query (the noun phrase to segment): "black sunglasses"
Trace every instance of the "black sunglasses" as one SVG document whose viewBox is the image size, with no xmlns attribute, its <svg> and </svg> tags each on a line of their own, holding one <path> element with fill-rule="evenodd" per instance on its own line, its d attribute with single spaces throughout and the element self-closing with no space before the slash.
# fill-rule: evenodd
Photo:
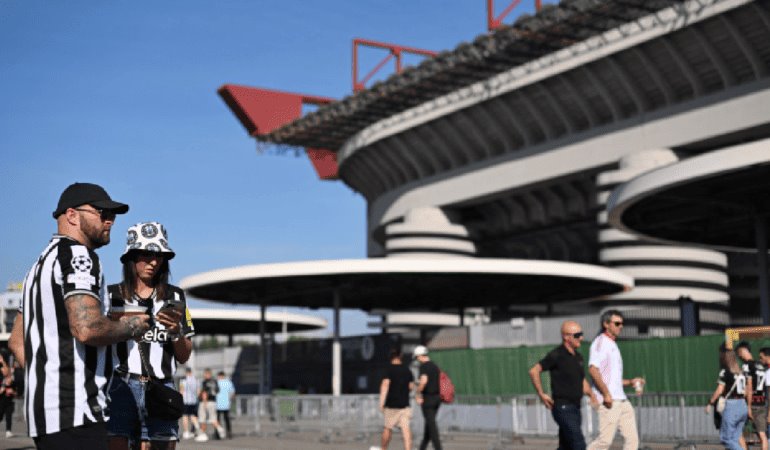
<svg viewBox="0 0 770 450">
<path fill-rule="evenodd" d="M 622 321 L 616 321 L 611 323 L 615 324 L 613 325 L 620 327 L 618 326 L 623 326 L 624 324 L 624 322 Z"/>
<path fill-rule="evenodd" d="M 571 336 L 576 339 L 578 339 L 584 337 L 584 333 L 582 331 L 580 332 L 572 333 Z"/>
<path fill-rule="evenodd" d="M 92 206 L 95 209 L 76 208 L 72 208 L 75 210 L 81 212 L 85 212 L 98 215 L 102 221 L 110 220 L 114 220 L 116 216 L 116 211 L 97 208 Z"/>
</svg>

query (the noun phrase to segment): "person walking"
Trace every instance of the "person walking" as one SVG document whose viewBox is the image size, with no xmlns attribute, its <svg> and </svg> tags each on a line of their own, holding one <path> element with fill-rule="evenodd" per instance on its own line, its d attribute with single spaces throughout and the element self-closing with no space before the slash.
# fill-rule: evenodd
<svg viewBox="0 0 770 450">
<path fill-rule="evenodd" d="M 770 347 L 763 347 L 759 349 L 759 360 L 765 368 L 764 382 L 766 403 L 765 404 L 765 413 L 767 417 L 767 422 L 765 426 L 765 435 L 770 438 L 770 386 L 767 385 L 770 383 Z"/>
<path fill-rule="evenodd" d="M 226 432 L 223 439 L 227 436 L 232 436 L 232 431 L 230 417 L 230 412 L 232 400 L 234 399 L 236 392 L 235 388 L 231 380 L 226 377 L 224 372 L 220 371 L 217 376 L 217 385 L 219 390 L 216 395 L 217 417 L 219 423 L 223 425 Z"/>
<path fill-rule="evenodd" d="M 608 449 L 612 442 L 618 429 L 625 440 L 623 450 L 637 450 L 639 446 L 639 441 L 634 410 L 624 391 L 624 386 L 634 386 L 640 389 L 645 384 L 645 380 L 640 377 L 629 379 L 623 379 L 623 363 L 622 356 L 616 342 L 623 328 L 624 320 L 622 313 L 616 310 L 608 310 L 601 315 L 601 321 L 602 331 L 590 345 L 589 368 L 589 373 L 593 382 L 593 391 L 600 404 L 598 408 L 599 424 L 599 435 L 587 446 L 591 450 Z"/>
<path fill-rule="evenodd" d="M 744 425 L 748 417 L 748 410 L 747 403 L 750 392 L 746 387 L 746 377 L 738 364 L 735 352 L 727 348 L 722 343 L 719 358 L 720 370 L 717 382 L 717 386 L 710 399 L 709 403 L 706 407 L 706 413 L 710 412 L 712 405 L 716 405 L 720 397 L 725 397 L 725 407 L 721 414 L 722 416 L 720 428 L 720 440 L 723 445 L 730 450 L 741 450 L 745 448 L 742 442 L 742 433 Z"/>
<path fill-rule="evenodd" d="M 200 426 L 197 418 L 198 404 L 198 398 L 199 384 L 197 379 L 193 374 L 191 368 L 187 367 L 185 370 L 185 378 L 180 381 L 179 390 L 183 397 L 184 411 L 182 418 L 183 433 L 182 436 L 183 439 L 190 439 L 195 436 L 195 432 L 199 432 Z"/>
<path fill-rule="evenodd" d="M 17 384 L 15 380 L 13 366 L 10 362 L 11 356 L 8 350 L 4 348 L 0 350 L 0 375 L 2 375 L 2 384 L 0 384 L 0 421 L 5 417 L 6 430 L 5 437 L 10 438 L 14 437 L 12 430 L 12 426 L 13 414 L 15 410 L 15 400 L 17 393 Z"/>
<path fill-rule="evenodd" d="M 412 411 L 409 402 L 409 397 L 414 388 L 414 378 L 411 371 L 402 361 L 402 355 L 400 349 L 392 349 L 390 355 L 390 363 L 380 385 L 379 406 L 384 415 L 384 426 L 381 438 L 381 449 L 386 450 L 392 437 L 392 431 L 395 426 L 399 426 L 402 433 L 405 450 L 410 450 L 412 446 L 412 435 L 410 425 Z"/>
<path fill-rule="evenodd" d="M 95 250 L 109 243 L 111 230 L 117 215 L 128 212 L 128 205 L 114 201 L 101 186 L 88 183 L 74 183 L 63 190 L 53 216 L 57 223 L 57 231 L 25 277 L 22 302 L 9 339 L 9 346 L 18 362 L 25 366 L 25 399 L 24 404 L 28 432 L 38 449 L 71 449 L 86 450 L 107 448 L 106 403 L 104 389 L 107 379 L 106 353 L 109 345 L 139 337 L 149 329 L 149 314 L 140 314 L 114 321 L 105 316 L 107 311 L 101 300 L 104 286 L 102 267 Z"/>
<path fill-rule="evenodd" d="M 767 408 L 765 390 L 765 373 L 766 369 L 762 362 L 755 361 L 751 352 L 751 348 L 749 343 L 745 341 L 740 341 L 735 348 L 736 354 L 743 362 L 741 368 L 748 384 L 746 388 L 749 392 L 747 396 L 748 402 L 748 418 L 753 424 L 760 441 L 761 450 L 768 450 L 768 443 L 766 431 L 767 425 Z"/>
<path fill-rule="evenodd" d="M 564 321 L 561 327 L 562 344 L 552 350 L 529 370 L 529 375 L 536 392 L 547 409 L 551 410 L 552 417 L 559 427 L 559 450 L 583 450 L 587 447 L 581 428 L 582 420 L 580 406 L 583 395 L 589 396 L 592 405 L 599 405 L 585 377 L 582 355 L 577 351 L 583 342 L 584 334 L 579 324 L 573 321 Z M 542 386 L 541 375 L 542 371 L 551 371 L 551 387 L 552 397 L 545 393 Z"/>
<path fill-rule="evenodd" d="M 424 429 L 423 438 L 420 445 L 420 450 L 426 450 L 429 442 L 432 443 L 434 450 L 442 450 L 436 419 L 441 402 L 439 391 L 439 382 L 440 370 L 436 364 L 431 361 L 428 355 L 428 349 L 421 345 L 416 347 L 413 353 L 414 358 L 418 360 L 420 364 L 416 400 L 421 407 L 424 420 Z"/>
<path fill-rule="evenodd" d="M 213 379 L 211 369 L 207 368 L 204 371 L 204 378 L 201 384 L 199 395 L 198 420 L 200 427 L 200 433 L 195 437 L 195 441 L 200 442 L 204 442 L 209 440 L 207 433 L 207 423 L 213 424 L 219 437 L 225 437 L 225 432 L 220 425 L 217 419 L 216 411 L 216 396 L 219 390 L 217 381 Z"/>
<path fill-rule="evenodd" d="M 169 261 L 175 257 L 175 252 L 169 247 L 167 231 L 159 222 L 143 222 L 131 226 L 127 232 L 126 246 L 120 260 L 123 265 L 123 279 L 121 283 L 108 286 L 109 313 L 114 318 L 129 314 L 131 308 L 150 312 L 152 319 L 152 328 L 144 334 L 139 341 L 131 341 L 115 344 L 112 349 L 112 358 L 115 368 L 108 390 L 111 414 L 108 429 L 110 437 L 110 450 L 128 450 L 130 443 L 141 442 L 141 450 L 150 450 L 151 444 L 169 450 L 173 450 L 178 439 L 178 421 L 159 418 L 148 414 L 145 404 L 145 384 L 152 380 L 158 381 L 171 388 L 175 388 L 174 378 L 177 363 L 185 363 L 189 358 L 192 348 L 191 337 L 195 334 L 184 293 L 181 289 L 169 283 L 170 273 Z"/>
</svg>

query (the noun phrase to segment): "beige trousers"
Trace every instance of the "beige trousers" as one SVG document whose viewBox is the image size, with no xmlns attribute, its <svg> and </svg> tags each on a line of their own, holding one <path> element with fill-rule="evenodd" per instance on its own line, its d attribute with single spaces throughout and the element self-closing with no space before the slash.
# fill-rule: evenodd
<svg viewBox="0 0 770 450">
<path fill-rule="evenodd" d="M 639 446 L 639 442 L 634 409 L 629 401 L 613 401 L 612 408 L 606 408 L 602 403 L 598 409 L 599 425 L 599 433 L 596 439 L 589 444 L 588 450 L 604 450 L 609 449 L 617 430 L 619 430 L 625 441 L 623 446 L 623 450 L 638 450 Z"/>
</svg>

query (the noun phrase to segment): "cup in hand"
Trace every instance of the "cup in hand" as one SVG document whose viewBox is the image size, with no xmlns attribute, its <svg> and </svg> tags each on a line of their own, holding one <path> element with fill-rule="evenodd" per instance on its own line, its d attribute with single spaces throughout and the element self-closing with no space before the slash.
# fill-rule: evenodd
<svg viewBox="0 0 770 450">
<path fill-rule="evenodd" d="M 136 305 L 125 305 L 121 307 L 112 307 L 109 312 L 109 315 L 112 320 L 118 320 L 124 316 L 130 316 L 144 314 L 148 314 L 148 308 Z"/>
</svg>

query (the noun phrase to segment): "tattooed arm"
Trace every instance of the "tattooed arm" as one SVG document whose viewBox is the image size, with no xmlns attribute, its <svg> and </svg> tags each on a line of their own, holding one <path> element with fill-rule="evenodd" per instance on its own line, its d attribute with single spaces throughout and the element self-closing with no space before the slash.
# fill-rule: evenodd
<svg viewBox="0 0 770 450">
<path fill-rule="evenodd" d="M 101 314 L 100 301 L 90 295 L 75 294 L 65 299 L 71 333 L 76 340 L 84 344 L 95 346 L 102 346 L 124 341 L 138 337 L 149 329 L 149 315 L 145 314 L 121 317 L 119 321 L 114 321 Z"/>
<path fill-rule="evenodd" d="M 15 360 L 19 363 L 21 367 L 25 366 L 24 344 L 23 327 L 23 316 L 21 312 L 18 312 L 9 338 L 8 344 L 9 348 L 14 356 Z"/>
</svg>

